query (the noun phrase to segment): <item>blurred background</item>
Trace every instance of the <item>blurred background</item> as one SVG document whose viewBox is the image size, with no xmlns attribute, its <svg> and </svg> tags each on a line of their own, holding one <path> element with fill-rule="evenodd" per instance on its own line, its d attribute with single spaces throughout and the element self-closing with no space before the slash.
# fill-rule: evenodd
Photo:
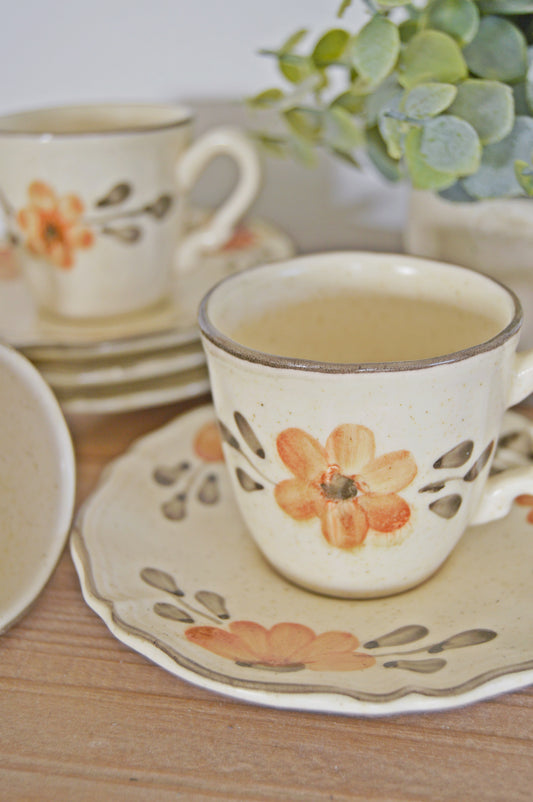
<svg viewBox="0 0 533 802">
<path fill-rule="evenodd" d="M 0 113 L 53 104 L 104 101 L 173 101 L 186 103 L 197 111 L 196 133 L 218 124 L 235 124 L 250 128 L 264 127 L 266 120 L 245 108 L 244 98 L 281 82 L 272 60 L 257 54 L 261 47 L 278 47 L 291 32 L 306 26 L 312 35 L 334 25 L 339 0 L 269 0 L 263 3 L 246 0 L 93 0 L 89 3 L 78 0 L 20 0 L 16 3 L 4 3 L 2 19 L 3 46 L 0 50 L 0 70 L 4 78 L 0 99 Z M 264 160 L 264 187 L 251 213 L 282 226 L 302 251 L 349 247 L 394 250 L 400 249 L 407 197 L 406 186 L 389 186 L 373 169 L 354 174 L 354 169 L 322 156 L 314 169 L 268 156 Z M 232 168 L 221 159 L 208 169 L 195 190 L 194 201 L 211 206 L 224 196 L 233 179 Z M 343 23 L 353 28 L 357 23 L 362 4 L 348 12 Z"/>
</svg>

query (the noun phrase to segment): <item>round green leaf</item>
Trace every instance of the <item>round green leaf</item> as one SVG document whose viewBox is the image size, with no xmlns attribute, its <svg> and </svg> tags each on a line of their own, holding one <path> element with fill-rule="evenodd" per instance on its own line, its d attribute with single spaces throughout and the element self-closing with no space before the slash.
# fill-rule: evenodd
<svg viewBox="0 0 533 802">
<path fill-rule="evenodd" d="M 307 34 L 308 30 L 303 28 L 298 30 L 289 37 L 280 48 L 280 51 L 284 53 L 291 53 L 294 49 Z"/>
<path fill-rule="evenodd" d="M 315 66 L 322 68 L 340 59 L 350 38 L 348 33 L 341 29 L 333 29 L 326 32 L 319 40 L 316 44 L 311 57 Z"/>
<path fill-rule="evenodd" d="M 271 88 L 273 89 L 268 89 L 247 100 L 248 104 L 255 108 L 267 108 L 275 105 L 283 99 L 284 95 L 283 91 L 277 88 Z"/>
<path fill-rule="evenodd" d="M 312 62 L 308 57 L 302 56 L 296 54 L 279 52 L 278 57 L 278 65 L 281 73 L 288 81 L 294 84 L 299 84 L 312 75 L 314 71 L 314 66 Z"/>
<path fill-rule="evenodd" d="M 533 196 L 533 166 L 522 160 L 516 160 L 514 167 L 516 177 L 520 185 L 529 196 Z"/>
<path fill-rule="evenodd" d="M 376 15 L 363 27 L 354 40 L 350 49 L 350 59 L 358 74 L 362 79 L 371 85 L 377 85 L 386 78 L 394 68 L 400 51 L 400 38 L 397 26 L 385 17 Z"/>
<path fill-rule="evenodd" d="M 367 131 L 366 142 L 368 155 L 374 165 L 385 178 L 390 181 L 398 181 L 402 176 L 398 160 L 392 159 L 388 153 L 386 146 L 376 126 Z"/>
<path fill-rule="evenodd" d="M 348 90 L 342 93 L 333 99 L 330 104 L 331 108 L 339 107 L 344 109 L 351 114 L 357 114 L 363 111 L 365 104 L 365 98 Z"/>
<path fill-rule="evenodd" d="M 412 128 L 408 133 L 405 140 L 405 160 L 409 176 L 413 187 L 417 189 L 434 190 L 440 190 L 452 186 L 458 178 L 453 174 L 436 170 L 429 166 L 422 156 L 420 148 L 422 132 L 419 128 Z"/>
<path fill-rule="evenodd" d="M 456 41 L 446 34 L 439 31 L 426 30 L 422 31 L 412 38 L 401 55 L 399 73 L 399 81 L 405 88 L 410 89 L 422 83 L 432 82 L 455 83 L 467 77 L 467 67 L 460 49 Z"/>
<path fill-rule="evenodd" d="M 378 118 L 378 126 L 380 134 L 386 144 L 388 153 L 391 158 L 397 160 L 401 158 L 403 154 L 403 141 L 406 133 L 409 127 L 406 123 L 398 119 L 397 115 L 401 115 L 401 103 L 403 95 L 401 92 L 396 92 L 383 107 Z"/>
<path fill-rule="evenodd" d="M 520 160 L 529 163 L 533 152 L 533 119 L 525 116 L 517 116 L 512 131 L 504 139 L 497 143 L 488 145 L 484 149 L 480 168 L 475 174 L 464 179 L 464 185 L 467 192 L 477 199 L 500 197 L 509 197 L 524 194 L 517 180 L 514 167 L 515 161 Z"/>
<path fill-rule="evenodd" d="M 478 170 L 480 163 L 482 151 L 478 135 L 470 124 L 459 118 L 451 115 L 442 115 L 428 121 L 423 127 L 420 142 L 420 153 L 429 166 L 436 170 L 461 176 L 470 175 Z"/>
<path fill-rule="evenodd" d="M 435 116 L 441 113 L 450 106 L 457 94 L 457 88 L 452 84 L 444 83 L 429 82 L 417 86 L 408 92 L 405 97 L 402 104 L 403 111 L 409 116 L 419 119 Z"/>
<path fill-rule="evenodd" d="M 487 144 L 497 142 L 504 138 L 512 129 L 514 121 L 514 102 L 512 89 L 503 83 L 493 81 L 472 79 L 466 81 L 459 86 L 456 98 L 449 110 L 453 114 L 465 120 L 473 126 L 483 144 Z"/>
<path fill-rule="evenodd" d="M 508 20 L 494 16 L 488 16 L 481 19 L 478 32 L 472 42 L 465 47 L 464 54 L 470 71 L 477 76 L 488 79 L 497 80 L 508 83 L 517 81 L 524 76 L 527 70 L 527 45 L 525 37 L 519 29 Z"/>
<path fill-rule="evenodd" d="M 296 135 L 308 141 L 314 142 L 319 138 L 322 128 L 322 113 L 316 110 L 298 107 L 294 107 L 285 111 L 284 116 L 289 126 Z"/>
<path fill-rule="evenodd" d="M 391 108 L 395 110 L 399 110 L 404 91 L 397 81 L 397 77 L 393 74 L 386 79 L 369 95 L 365 98 L 366 102 L 366 121 L 368 128 L 376 125 L 382 112 Z"/>
<path fill-rule="evenodd" d="M 427 10 L 424 20 L 428 27 L 439 30 L 450 35 L 463 46 L 472 40 L 476 34 L 479 26 L 479 11 L 477 5 L 471 0 L 434 0 Z"/>
<path fill-rule="evenodd" d="M 327 110 L 324 114 L 324 137 L 326 144 L 334 150 L 349 153 L 355 149 L 361 147 L 364 143 L 364 137 L 362 129 L 354 120 L 348 111 L 340 107 L 334 107 Z"/>
</svg>

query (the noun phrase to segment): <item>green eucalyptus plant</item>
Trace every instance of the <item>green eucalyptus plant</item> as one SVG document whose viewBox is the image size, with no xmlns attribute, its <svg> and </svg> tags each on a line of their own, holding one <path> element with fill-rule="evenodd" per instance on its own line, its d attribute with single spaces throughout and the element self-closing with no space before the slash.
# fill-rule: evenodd
<svg viewBox="0 0 533 802">
<path fill-rule="evenodd" d="M 281 133 L 255 132 L 261 143 L 279 155 L 291 155 L 312 164 L 320 147 L 358 167 L 357 153 L 364 149 L 374 164 L 392 182 L 406 176 L 415 188 L 435 191 L 451 200 L 475 200 L 499 197 L 533 196 L 533 0 L 420 0 L 414 3 L 395 0 L 363 0 L 370 18 L 357 32 L 336 26 L 327 31 L 303 53 L 301 48 L 308 31 L 298 30 L 278 49 L 260 51 L 275 59 L 287 87 L 267 89 L 248 101 L 255 108 L 276 109 L 286 125 Z M 352 0 L 344 0 L 337 15 L 343 17 Z"/>
</svg>

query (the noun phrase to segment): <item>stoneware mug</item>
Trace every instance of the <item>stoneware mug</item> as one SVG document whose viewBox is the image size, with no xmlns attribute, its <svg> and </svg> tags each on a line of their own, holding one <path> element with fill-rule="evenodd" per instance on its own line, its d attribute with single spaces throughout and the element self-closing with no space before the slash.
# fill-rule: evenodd
<svg viewBox="0 0 533 802">
<path fill-rule="evenodd" d="M 518 494 L 533 492 L 533 467 L 519 468 L 488 477 L 505 410 L 533 391 L 533 352 L 516 354 L 522 315 L 517 296 L 496 281 L 471 270 L 409 256 L 350 252 L 312 255 L 244 271 L 217 284 L 202 301 L 199 320 L 209 368 L 213 397 L 236 498 L 249 532 L 265 557 L 283 576 L 308 589 L 340 597 L 359 598 L 389 595 L 417 585 L 436 571 L 453 549 L 467 526 L 503 517 Z"/>
<path fill-rule="evenodd" d="M 187 270 L 196 264 L 201 253 L 214 250 L 227 241 L 236 222 L 250 206 L 259 188 L 260 170 L 254 147 L 238 129 L 215 128 L 191 144 L 193 115 L 186 107 L 161 104 L 103 104 L 39 109 L 0 117 L 0 201 L 4 214 L 6 228 L 39 309 L 70 318 L 96 318 L 137 311 L 158 302 L 170 292 L 175 269 Z M 192 232 L 186 231 L 186 197 L 207 163 L 219 154 L 234 158 L 240 174 L 235 188 L 206 225 Z"/>
</svg>

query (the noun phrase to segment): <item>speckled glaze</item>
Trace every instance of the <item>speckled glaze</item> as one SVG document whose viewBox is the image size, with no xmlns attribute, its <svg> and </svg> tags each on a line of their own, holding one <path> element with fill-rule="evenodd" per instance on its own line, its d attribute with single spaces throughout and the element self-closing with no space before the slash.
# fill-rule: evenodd
<svg viewBox="0 0 533 802">
<path fill-rule="evenodd" d="M 533 391 L 533 353 L 515 355 L 521 322 L 521 307 L 513 294 L 501 285 L 473 271 L 407 256 L 355 253 L 335 253 L 308 256 L 250 270 L 221 282 L 205 297 L 200 312 L 200 324 L 207 356 L 215 408 L 225 436 L 225 451 L 237 502 L 249 530 L 267 560 L 287 578 L 311 590 L 341 597 L 361 598 L 393 594 L 415 586 L 435 572 L 453 550 L 467 526 L 505 516 L 515 496 L 533 491 L 533 470 L 529 466 L 487 479 L 505 410 Z M 259 310 L 267 292 L 283 299 L 297 298 L 312 285 L 317 294 L 327 286 L 410 292 L 414 295 L 468 302 L 501 320 L 501 331 L 488 342 L 450 355 L 413 362 L 354 365 L 340 365 L 288 359 L 252 351 L 227 337 L 242 308 Z M 354 488 L 340 498 L 339 486 Z"/>
</svg>

